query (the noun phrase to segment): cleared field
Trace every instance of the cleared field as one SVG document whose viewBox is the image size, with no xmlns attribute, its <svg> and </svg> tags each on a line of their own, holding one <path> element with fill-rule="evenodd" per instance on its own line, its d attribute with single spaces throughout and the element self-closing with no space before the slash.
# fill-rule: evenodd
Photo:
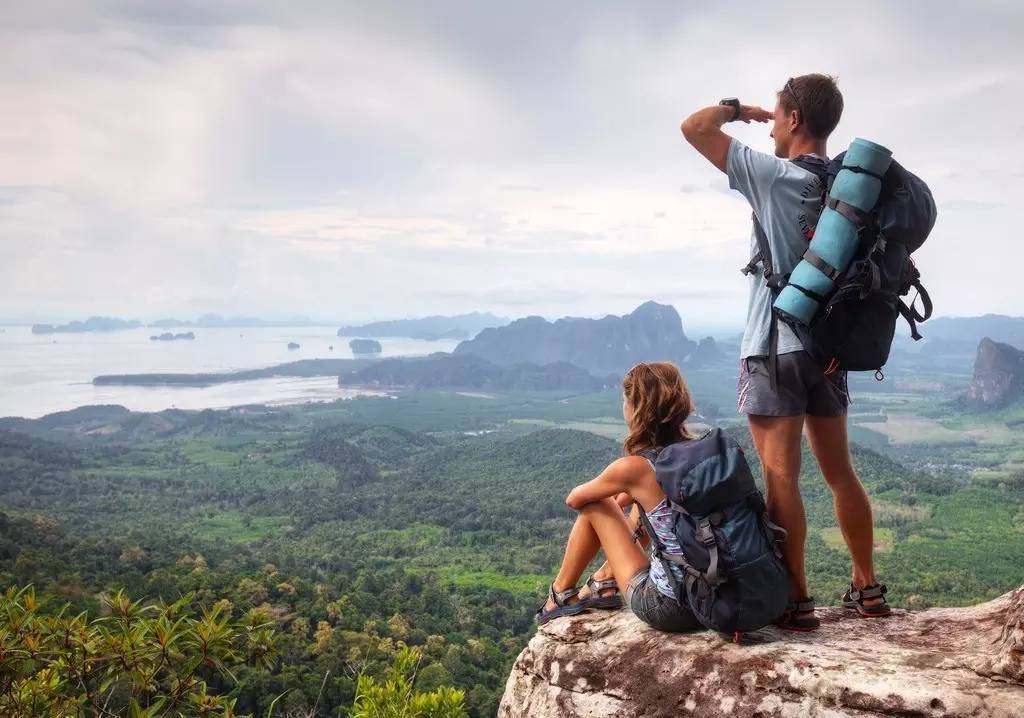
<svg viewBox="0 0 1024 718">
<path fill-rule="evenodd" d="M 846 551 L 846 545 L 839 527 L 826 527 L 819 529 L 819 534 L 828 547 L 835 550 Z M 874 531 L 874 547 L 876 552 L 883 553 L 892 549 L 895 541 L 895 534 L 893 529 L 885 528 L 876 528 Z"/>
<path fill-rule="evenodd" d="M 212 540 L 221 539 L 233 543 L 250 543 L 267 538 L 289 523 L 290 519 L 286 516 L 249 516 L 233 511 L 229 511 L 198 519 L 190 523 L 197 537 Z"/>
<path fill-rule="evenodd" d="M 953 417 L 938 420 L 915 415 L 899 413 L 889 413 L 887 422 L 872 424 L 872 430 L 885 434 L 893 444 L 904 445 L 916 444 L 949 445 L 972 443 L 991 445 L 1008 445 L 1020 443 L 1022 433 L 1019 428 L 1010 427 L 1001 422 L 979 421 L 976 417 L 966 418 Z"/>
</svg>

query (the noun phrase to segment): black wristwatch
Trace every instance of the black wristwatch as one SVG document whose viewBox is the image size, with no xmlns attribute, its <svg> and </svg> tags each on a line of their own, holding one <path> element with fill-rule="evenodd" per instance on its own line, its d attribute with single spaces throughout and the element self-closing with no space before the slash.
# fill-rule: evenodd
<svg viewBox="0 0 1024 718">
<path fill-rule="evenodd" d="M 734 97 L 730 98 L 725 98 L 719 101 L 719 105 L 729 106 L 733 108 L 733 115 L 729 121 L 734 121 L 740 118 L 740 102 L 737 98 Z"/>
</svg>

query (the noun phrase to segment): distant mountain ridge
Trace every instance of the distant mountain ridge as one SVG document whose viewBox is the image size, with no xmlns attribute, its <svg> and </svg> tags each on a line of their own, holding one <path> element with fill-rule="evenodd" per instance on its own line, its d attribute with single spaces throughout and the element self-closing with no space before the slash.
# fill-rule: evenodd
<svg viewBox="0 0 1024 718">
<path fill-rule="evenodd" d="M 194 321 L 171 318 L 163 318 L 147 324 L 138 320 L 127 320 L 115 317 L 91 316 L 84 321 L 76 320 L 63 324 L 37 323 L 32 325 L 31 331 L 36 334 L 71 333 L 114 331 L 139 328 L 144 326 L 163 329 L 180 328 L 218 328 L 251 327 L 306 326 L 320 326 L 325 322 L 316 322 L 302 315 L 280 320 L 251 317 L 230 317 L 226 318 L 216 314 L 204 314 Z"/>
<path fill-rule="evenodd" d="M 1018 347 L 1024 346 L 1024 317 L 993 314 L 986 314 L 981 316 L 967 317 L 936 317 L 921 325 L 921 331 L 925 336 L 926 345 L 934 342 L 948 351 L 958 346 L 970 350 L 977 346 L 980 341 L 986 338 Z"/>
<path fill-rule="evenodd" d="M 484 329 L 503 326 L 509 323 L 510 319 L 489 313 L 471 312 L 471 313 L 449 316 L 437 315 L 415 318 L 374 322 L 362 325 L 343 326 L 337 331 L 337 336 L 402 337 L 431 340 L 442 339 L 468 339 Z"/>
<path fill-rule="evenodd" d="M 483 330 L 474 339 L 461 342 L 453 352 L 457 355 L 475 355 L 500 365 L 525 362 L 540 365 L 567 362 L 599 374 L 623 372 L 637 362 L 667 360 L 681 363 L 698 345 L 686 337 L 678 312 L 671 306 L 648 301 L 629 314 L 621 316 L 608 315 L 600 319 L 564 317 L 551 323 L 538 315 L 515 320 L 507 326 Z"/>
<path fill-rule="evenodd" d="M 74 333 L 113 331 L 137 328 L 143 326 L 141 322 L 134 320 L 126 320 L 110 317 L 92 316 L 84 321 L 73 321 L 63 325 L 43 324 L 32 324 L 31 331 L 35 334 Z"/>
<path fill-rule="evenodd" d="M 602 389 L 605 383 L 580 367 L 564 362 L 558 362 L 542 366 L 529 363 L 519 363 L 501 366 L 474 355 L 456 355 L 439 352 L 425 358 L 397 358 L 381 360 L 365 368 L 345 373 L 339 377 L 339 386 L 366 386 L 385 389 L 462 389 L 492 391 L 557 391 L 590 392 Z"/>
<path fill-rule="evenodd" d="M 254 317 L 224 317 L 218 314 L 209 313 L 201 315 L 196 321 L 165 318 L 153 322 L 149 326 L 159 328 L 171 328 L 184 327 L 207 328 L 262 327 L 291 326 L 318 326 L 324 322 L 316 322 L 305 316 L 297 316 L 279 320 Z"/>
<path fill-rule="evenodd" d="M 979 344 L 975 361 L 973 378 L 965 397 L 968 404 L 980 409 L 999 409 L 1020 401 L 1024 400 L 1024 352 L 1008 344 L 993 341 L 984 337 Z"/>
</svg>

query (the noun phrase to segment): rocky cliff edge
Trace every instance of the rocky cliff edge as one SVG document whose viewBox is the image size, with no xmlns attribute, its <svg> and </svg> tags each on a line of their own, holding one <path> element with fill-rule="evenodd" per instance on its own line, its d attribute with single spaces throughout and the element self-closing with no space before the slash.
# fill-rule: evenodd
<svg viewBox="0 0 1024 718">
<path fill-rule="evenodd" d="M 556 620 L 540 628 L 514 663 L 498 713 L 501 718 L 531 718 L 700 716 L 829 718 L 887 716 L 1024 718 L 1024 590 L 1024 586 L 997 599 L 973 607 L 932 609 L 920 612 L 897 611 L 887 619 L 860 619 L 840 608 L 820 608 L 821 630 L 807 635 L 769 628 L 746 635 L 739 646 L 718 633 L 666 634 L 648 628 L 627 611 L 593 612 Z"/>
</svg>

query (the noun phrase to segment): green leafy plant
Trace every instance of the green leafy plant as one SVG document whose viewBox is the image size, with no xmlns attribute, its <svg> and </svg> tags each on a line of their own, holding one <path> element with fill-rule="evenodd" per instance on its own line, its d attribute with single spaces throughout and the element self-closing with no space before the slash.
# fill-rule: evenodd
<svg viewBox="0 0 1024 718">
<path fill-rule="evenodd" d="M 467 715 L 464 706 L 464 695 L 462 691 L 449 687 L 441 687 L 429 692 L 417 692 L 414 686 L 421 655 L 417 648 L 402 647 L 396 655 L 383 680 L 378 681 L 367 675 L 359 675 L 351 718 L 463 718 Z"/>
<path fill-rule="evenodd" d="M 233 718 L 235 701 L 224 688 L 235 683 L 232 667 L 246 664 L 267 670 L 274 655 L 274 632 L 259 612 L 253 611 L 235 622 L 220 603 L 193 616 L 185 608 L 188 596 L 173 603 L 146 604 L 130 600 L 122 591 L 103 600 L 104 615 L 90 619 L 85 613 L 69 616 L 66 606 L 50 613 L 31 587 L 9 589 L 0 596 L 0 714 L 14 718 L 45 715 L 57 718 L 82 716 L 147 718 L 189 716 Z"/>
</svg>

